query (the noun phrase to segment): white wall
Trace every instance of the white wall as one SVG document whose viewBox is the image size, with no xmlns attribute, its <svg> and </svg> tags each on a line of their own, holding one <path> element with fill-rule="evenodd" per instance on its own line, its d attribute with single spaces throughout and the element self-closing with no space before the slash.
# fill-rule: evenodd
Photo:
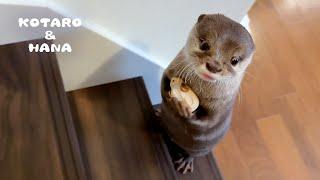
<svg viewBox="0 0 320 180">
<path fill-rule="evenodd" d="M 40 6 L 47 7 L 47 2 L 50 0 L 0 0 L 0 4 L 4 4 L 19 5 L 37 6 Z"/>
<path fill-rule="evenodd" d="M 81 28 L 74 31 L 59 36 L 55 43 L 63 43 L 67 42 L 71 44 L 72 48 L 72 53 L 57 53 L 57 56 L 66 91 L 107 83 L 139 76 L 143 76 L 149 95 L 153 104 L 161 103 L 160 90 L 160 79 L 163 72 L 163 68 L 126 49 L 99 35 L 85 28 Z"/>
<path fill-rule="evenodd" d="M 96 0 L 91 1 L 77 0 L 71 0 L 67 1 L 61 0 L 33 0 L 23 4 L 27 4 L 31 2 L 48 4 L 50 8 L 70 17 L 81 17 L 86 27 L 78 29 L 53 29 L 57 38 L 56 43 L 70 43 L 73 49 L 72 53 L 57 54 L 63 80 L 66 90 L 72 90 L 120 80 L 138 76 L 144 77 L 148 92 L 153 104 L 160 103 L 160 79 L 163 69 L 174 57 L 183 45 L 189 31 L 200 13 L 214 13 L 218 12 L 223 13 L 239 21 L 245 15 L 253 0 L 245 0 L 240 3 L 235 0 L 218 1 L 208 0 L 203 0 L 200 4 L 197 0 L 173 1 L 166 0 L 150 2 L 146 0 L 139 0 L 134 3 L 129 0 L 110 1 Z M 15 5 L 0 5 L 0 20 L 1 24 L 0 35 L 0 44 L 4 44 L 43 37 L 47 28 L 19 28 L 17 21 L 19 17 L 62 17 L 61 15 L 47 8 L 43 7 L 17 6 Z M 18 3 L 22 2 L 17 0 L 12 2 Z"/>
<path fill-rule="evenodd" d="M 0 33 L 0 45 L 5 44 L 28 40 L 32 39 L 43 38 L 46 30 L 50 30 L 54 31 L 56 35 L 67 32 L 72 30 L 72 28 L 68 29 L 52 28 L 45 28 L 41 27 L 33 28 L 21 27 L 20 29 L 18 22 L 18 18 L 38 18 L 45 17 L 52 18 L 56 17 L 61 18 L 61 15 L 45 7 L 26 6 L 14 5 L 0 4 L 0 20 L 1 24 Z"/>
<path fill-rule="evenodd" d="M 159 103 L 161 99 L 159 90 L 161 71 L 173 59 L 184 44 L 188 34 L 200 13 L 222 13 L 238 21 L 244 17 L 255 0 L 245 0 L 241 1 L 233 0 L 218 1 L 210 0 L 205 0 L 201 1 L 195 0 L 163 0 L 159 1 L 141 0 L 94 0 L 90 1 L 80 0 L 51 0 L 48 5 L 52 9 L 65 15 L 82 18 L 85 26 L 100 35 L 83 31 L 73 34 L 67 35 L 63 40 L 71 41 L 77 50 L 70 55 L 58 55 L 59 62 L 64 79 L 65 85 L 67 90 L 71 90 L 135 76 L 138 75 L 143 75 L 153 104 Z"/>
<path fill-rule="evenodd" d="M 94 31 L 146 58 L 164 67 L 172 60 L 184 44 L 188 34 L 192 26 L 195 22 L 199 14 L 204 13 L 222 13 L 238 21 L 244 17 L 254 0 L 226 0 L 222 1 L 208 0 L 152 0 L 93 0 L 89 1 L 85 0 L 50 0 L 48 6 L 64 14 L 69 14 L 82 17 L 88 28 Z"/>
<path fill-rule="evenodd" d="M 163 0 L 159 1 L 141 0 L 89 0 L 91 1 L 83 0 L 0 0 L 0 4 L 16 4 L 38 6 L 45 6 L 65 16 L 78 17 L 82 18 L 86 27 L 108 39 L 157 64 L 164 67 L 172 60 L 184 44 L 188 34 L 192 26 L 200 13 L 222 13 L 240 22 L 255 0 L 226 0 L 222 1 L 206 0 L 199 1 L 197 0 Z M 16 22 L 9 19 L 11 18 L 15 19 L 14 15 L 32 14 L 36 17 L 46 15 L 46 11 L 38 12 L 38 10 L 26 12 L 31 9 L 18 8 L 11 12 L 11 8 L 7 9 L 2 8 L 0 14 L 3 15 L 0 19 L 6 25 L 11 25 Z M 36 37 L 35 32 L 27 32 L 28 34 L 19 35 L 15 40 L 19 39 L 22 36 L 31 38 Z M 14 33 L 19 32 L 15 28 L 10 36 L 3 36 L 2 42 L 10 41 Z"/>
</svg>

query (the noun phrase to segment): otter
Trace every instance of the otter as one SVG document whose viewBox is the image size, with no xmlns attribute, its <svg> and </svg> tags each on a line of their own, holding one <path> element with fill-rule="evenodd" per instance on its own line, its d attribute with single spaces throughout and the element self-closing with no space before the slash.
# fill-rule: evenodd
<svg viewBox="0 0 320 180">
<path fill-rule="evenodd" d="M 224 135 L 230 127 L 233 106 L 246 70 L 252 59 L 255 49 L 255 45 L 250 34 L 242 25 L 231 19 L 221 14 L 202 14 L 198 18 L 188 37 L 186 44 L 165 70 L 161 82 L 161 90 L 162 102 L 158 111 L 161 126 L 172 142 L 179 147 L 179 158 L 173 160 L 176 170 L 184 174 L 193 171 L 193 159 L 208 154 Z M 199 98 L 200 104 L 198 108 L 193 112 L 185 103 L 169 96 L 170 88 L 170 79 L 174 77 L 181 78 L 185 84 L 189 86 Z"/>
</svg>

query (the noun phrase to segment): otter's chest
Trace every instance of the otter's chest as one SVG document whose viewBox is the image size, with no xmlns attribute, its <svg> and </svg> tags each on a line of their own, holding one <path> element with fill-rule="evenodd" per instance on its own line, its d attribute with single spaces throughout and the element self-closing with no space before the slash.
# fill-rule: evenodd
<svg viewBox="0 0 320 180">
<path fill-rule="evenodd" d="M 228 108 L 234 97 L 234 93 L 230 92 L 230 90 L 224 88 L 216 84 L 199 80 L 196 82 L 191 81 L 188 83 L 187 81 L 186 83 L 194 92 L 197 96 L 198 97 L 200 102 L 200 106 L 210 111 L 216 110 L 214 111 L 219 112 L 219 109 L 224 110 L 222 109 Z"/>
</svg>

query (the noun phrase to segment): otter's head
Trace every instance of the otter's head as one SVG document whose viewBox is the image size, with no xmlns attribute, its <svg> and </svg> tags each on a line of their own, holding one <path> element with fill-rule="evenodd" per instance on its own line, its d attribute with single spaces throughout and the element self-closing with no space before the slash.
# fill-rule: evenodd
<svg viewBox="0 0 320 180">
<path fill-rule="evenodd" d="M 187 59 L 193 64 L 195 73 L 202 79 L 207 81 L 226 80 L 243 74 L 247 67 L 250 63 L 255 47 L 254 43 L 250 34 L 242 25 L 220 14 L 216 14 L 212 15 L 200 15 L 196 24 L 193 28 L 189 36 L 185 49 L 185 53 L 188 57 Z"/>
</svg>

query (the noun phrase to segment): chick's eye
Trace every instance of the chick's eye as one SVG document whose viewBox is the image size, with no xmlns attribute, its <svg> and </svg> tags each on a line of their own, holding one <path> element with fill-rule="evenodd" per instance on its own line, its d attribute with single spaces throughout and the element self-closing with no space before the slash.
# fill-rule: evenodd
<svg viewBox="0 0 320 180">
<path fill-rule="evenodd" d="M 210 46 L 209 46 L 208 42 L 204 41 L 206 40 L 200 39 L 200 48 L 202 51 L 206 51 L 210 50 Z"/>
<path fill-rule="evenodd" d="M 240 61 L 240 57 L 232 57 L 230 61 L 230 62 L 233 66 L 237 65 Z"/>
</svg>

